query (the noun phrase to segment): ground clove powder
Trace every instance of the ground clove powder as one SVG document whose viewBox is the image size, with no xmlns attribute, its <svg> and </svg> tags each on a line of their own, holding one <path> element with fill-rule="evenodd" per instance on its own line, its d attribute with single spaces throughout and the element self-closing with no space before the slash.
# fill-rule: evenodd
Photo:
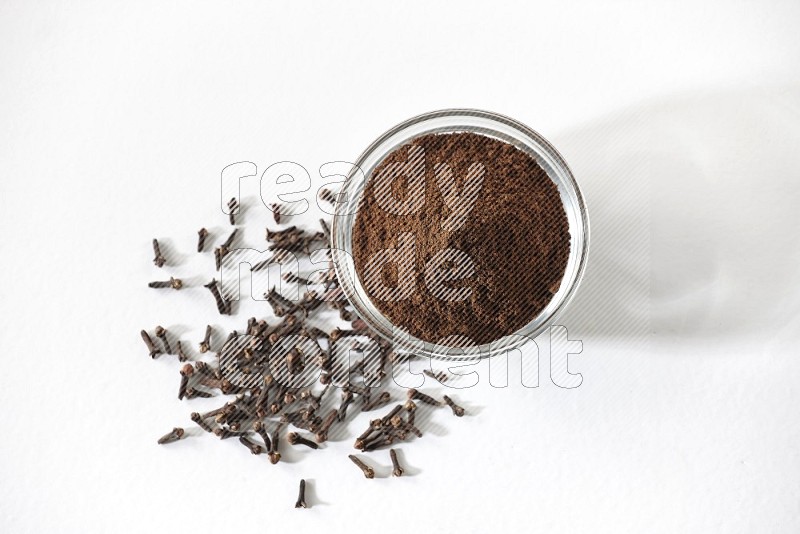
<svg viewBox="0 0 800 534">
<path fill-rule="evenodd" d="M 570 251 L 570 237 L 567 217 L 556 186 L 532 156 L 506 142 L 479 134 L 465 132 L 424 135 L 390 153 L 373 171 L 365 187 L 354 222 L 352 251 L 357 274 L 374 305 L 394 324 L 425 341 L 437 342 L 460 335 L 475 344 L 487 343 L 519 330 L 543 310 L 560 287 Z"/>
</svg>

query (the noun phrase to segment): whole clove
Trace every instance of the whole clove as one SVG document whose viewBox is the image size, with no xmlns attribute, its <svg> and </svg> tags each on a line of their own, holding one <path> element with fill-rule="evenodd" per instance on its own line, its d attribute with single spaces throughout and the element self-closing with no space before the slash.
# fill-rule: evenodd
<svg viewBox="0 0 800 534">
<path fill-rule="evenodd" d="M 168 433 L 163 436 L 158 440 L 158 444 L 166 444 L 174 442 L 179 440 L 183 437 L 185 433 L 184 429 L 179 427 L 175 427 L 172 431 Z"/>
<path fill-rule="evenodd" d="M 211 426 L 198 412 L 193 412 L 190 417 L 191 417 L 192 421 L 196 423 L 199 427 L 209 433 L 215 433 L 216 429 Z"/>
<path fill-rule="evenodd" d="M 154 257 L 153 261 L 156 266 L 160 269 L 166 263 L 166 259 L 164 257 L 161 252 L 159 243 L 157 239 L 153 239 L 152 244 L 154 253 Z"/>
<path fill-rule="evenodd" d="M 318 444 L 315 442 L 307 439 L 295 432 L 291 432 L 287 434 L 287 440 L 290 444 L 295 445 L 303 445 L 313 449 L 318 449 Z"/>
<path fill-rule="evenodd" d="M 217 380 L 221 380 L 221 375 L 218 369 L 213 369 L 207 363 L 202 361 L 198 361 L 195 365 L 195 369 L 198 373 L 204 377 Z"/>
<path fill-rule="evenodd" d="M 295 283 L 299 285 L 308 285 L 312 283 L 307 279 L 299 276 L 295 273 L 291 272 L 288 272 L 282 275 L 282 279 L 288 283 Z"/>
<path fill-rule="evenodd" d="M 438 381 L 442 384 L 447 381 L 447 376 L 444 372 L 440 371 L 435 373 L 428 369 L 424 369 L 423 374 Z"/>
<path fill-rule="evenodd" d="M 382 392 L 379 396 L 371 400 L 363 405 L 361 411 L 364 412 L 373 410 L 381 407 L 385 405 L 391 401 L 391 396 L 389 392 Z"/>
<path fill-rule="evenodd" d="M 181 279 L 170 277 L 169 281 L 156 281 L 148 283 L 148 287 L 153 288 L 171 288 L 177 290 L 181 289 L 183 287 L 183 283 Z"/>
<path fill-rule="evenodd" d="M 209 398 L 213 396 L 213 394 L 190 387 L 186 387 L 185 394 L 187 399 L 202 398 Z"/>
<path fill-rule="evenodd" d="M 271 306 L 276 317 L 282 317 L 288 314 L 290 310 L 294 308 L 294 303 L 285 298 L 276 289 L 274 285 L 269 291 L 269 292 L 264 295 L 268 302 Z"/>
<path fill-rule="evenodd" d="M 397 457 L 396 450 L 392 448 L 389 452 L 390 452 L 390 456 L 393 468 L 392 475 L 396 477 L 400 477 L 403 475 L 404 471 L 400 465 Z"/>
<path fill-rule="evenodd" d="M 373 425 L 370 425 L 362 434 L 357 437 L 354 444 L 354 448 L 363 450 L 364 449 L 368 439 L 371 438 L 374 433 L 380 429 L 376 429 Z"/>
<path fill-rule="evenodd" d="M 432 397 L 421 392 L 416 389 L 412 388 L 407 391 L 408 399 L 412 400 L 416 400 L 432 406 L 441 406 L 441 403 Z"/>
<path fill-rule="evenodd" d="M 387 414 L 381 418 L 381 426 L 384 427 L 388 426 L 393 417 L 395 417 L 403 408 L 403 404 L 398 404 Z"/>
<path fill-rule="evenodd" d="M 218 272 L 221 268 L 221 266 L 223 255 L 223 250 L 219 247 L 218 247 L 214 249 L 215 267 Z"/>
<path fill-rule="evenodd" d="M 415 425 L 416 404 L 412 400 L 408 400 L 404 407 L 408 413 L 407 420 L 410 425 Z"/>
<path fill-rule="evenodd" d="M 160 326 L 155 329 L 156 341 L 144 330 L 140 333 L 152 358 L 177 350 L 178 359 L 184 362 L 180 368 L 179 398 L 209 397 L 216 393 L 236 395 L 236 399 L 204 413 L 192 412 L 191 420 L 205 431 L 223 439 L 234 437 L 253 454 L 266 454 L 272 464 L 279 464 L 281 431 L 289 423 L 298 431 L 287 433 L 286 440 L 293 445 L 318 449 L 328 438 L 335 423 L 346 421 L 348 407 L 357 400 L 362 411 L 377 410 L 392 401 L 390 392 L 351 383 L 358 377 L 381 376 L 387 366 L 397 361 L 391 344 L 381 338 L 350 310 L 331 262 L 320 278 L 302 276 L 297 270 L 283 275 L 284 281 L 295 284 L 324 286 L 324 290 L 306 292 L 299 301 L 289 300 L 272 287 L 265 296 L 280 322 L 272 325 L 257 316 L 248 318 L 244 328 L 232 331 L 216 356 L 217 361 L 191 361 L 180 340 L 171 347 L 167 330 Z M 367 429 L 356 438 L 354 447 L 364 452 L 391 447 L 423 433 L 415 426 L 416 402 L 439 406 L 440 402 L 416 390 L 410 390 L 405 404 L 397 404 L 386 414 L 371 420 Z M 274 256 L 308 251 L 315 243 L 329 244 L 330 228 L 321 220 L 321 232 L 309 232 L 293 227 L 277 231 L 267 230 L 267 238 L 274 246 Z M 287 370 L 299 376 L 310 362 L 316 362 L 322 370 L 318 379 L 323 388 L 289 386 L 266 374 L 271 367 L 283 378 Z M 352 324 L 348 328 L 312 327 L 315 310 L 326 308 L 324 301 Z M 214 278 L 206 286 L 214 297 L 220 314 L 231 314 L 231 304 L 222 297 L 220 283 Z M 301 336 L 286 352 L 286 368 L 278 368 L 276 347 L 292 335 Z M 358 364 L 349 368 L 336 360 L 336 351 L 351 350 L 361 354 Z M 330 391 L 343 377 L 346 381 L 338 406 L 330 407 Z M 202 355 L 211 351 L 213 328 L 208 324 L 198 350 Z M 230 249 L 239 229 L 234 229 L 217 250 L 220 262 Z M 355 455 L 349 456 L 367 478 L 374 478 L 375 470 Z M 159 444 L 181 440 L 185 433 L 177 428 L 159 439 Z M 392 447 L 392 476 L 401 476 L 404 472 Z M 198 231 L 198 251 L 203 251 L 208 231 Z M 177 279 L 154 282 L 153 287 L 175 287 Z M 374 339 L 381 351 L 368 350 L 364 338 Z M 456 412 L 460 409 L 446 395 L 444 401 Z M 306 506 L 301 488 L 300 507 Z"/>
<path fill-rule="evenodd" d="M 201 228 L 198 232 L 198 237 L 197 252 L 203 252 L 206 238 L 210 234 L 206 228 Z"/>
<path fill-rule="evenodd" d="M 222 261 L 226 255 L 230 252 L 230 248 L 238 232 L 238 229 L 234 229 L 232 233 L 228 237 L 219 247 L 215 248 L 214 252 L 215 260 L 216 270 L 219 271 L 221 267 Z"/>
<path fill-rule="evenodd" d="M 334 206 L 335 206 L 336 202 L 336 195 L 332 193 L 328 188 L 324 188 L 319 191 L 319 198 L 325 202 Z"/>
<path fill-rule="evenodd" d="M 213 329 L 211 325 L 207 325 L 205 333 L 205 336 L 203 340 L 199 345 L 199 352 L 204 353 L 208 352 L 210 349 L 210 341 Z"/>
<path fill-rule="evenodd" d="M 163 353 L 161 349 L 156 346 L 152 339 L 149 335 L 145 330 L 141 330 L 140 334 L 147 347 L 149 354 L 151 358 L 155 358 Z"/>
<path fill-rule="evenodd" d="M 227 439 L 231 437 L 237 437 L 243 434 L 237 430 L 233 430 L 232 428 L 224 428 L 220 427 L 213 430 L 214 434 L 222 440 Z"/>
<path fill-rule="evenodd" d="M 342 400 L 338 412 L 338 419 L 340 422 L 344 421 L 346 416 L 346 412 L 350 404 L 354 401 L 354 397 L 352 393 L 348 388 L 342 392 Z"/>
<path fill-rule="evenodd" d="M 364 452 L 371 452 L 383 447 L 391 445 L 394 441 L 395 437 L 393 434 L 389 434 L 382 432 L 373 438 L 365 444 L 362 450 Z"/>
<path fill-rule="evenodd" d="M 282 230 L 271 231 L 268 227 L 266 230 L 266 240 L 272 242 L 278 242 L 283 240 L 293 235 L 304 233 L 294 225 Z"/>
<path fill-rule="evenodd" d="M 316 443 L 322 443 L 327 441 L 329 431 L 334 422 L 337 420 L 338 414 L 338 409 L 331 409 L 323 421 L 320 427 L 317 431 L 315 435 Z"/>
<path fill-rule="evenodd" d="M 231 307 L 230 303 L 224 300 L 219 290 L 218 283 L 216 279 L 212 279 L 208 284 L 204 285 L 212 294 L 215 300 L 217 306 L 218 312 L 222 315 L 229 315 L 231 312 Z"/>
<path fill-rule="evenodd" d="M 189 360 L 189 356 L 185 353 L 180 340 L 177 343 L 177 354 L 180 362 L 184 362 Z"/>
<path fill-rule="evenodd" d="M 465 412 L 463 408 L 459 406 L 448 396 L 444 394 L 443 398 L 446 404 L 451 408 L 454 415 L 458 417 L 462 417 Z"/>
<path fill-rule="evenodd" d="M 189 376 L 185 374 L 181 373 L 182 374 L 180 384 L 179 383 L 178 399 L 181 400 L 185 397 L 188 388 L 189 380 Z"/>
<path fill-rule="evenodd" d="M 238 210 L 239 206 L 238 200 L 234 197 L 229 200 L 227 204 L 229 211 L 229 221 L 231 225 L 235 225 L 235 214 Z"/>
<path fill-rule="evenodd" d="M 266 430 L 266 427 L 262 421 L 256 421 L 253 425 L 253 430 L 258 433 L 264 442 L 264 447 L 267 451 L 271 450 L 271 440 Z"/>
<path fill-rule="evenodd" d="M 347 455 L 353 463 L 359 467 L 364 475 L 366 479 L 374 479 L 374 472 L 373 468 L 364 463 L 364 462 L 354 455 Z"/>
<path fill-rule="evenodd" d="M 170 346 L 167 335 L 167 330 L 161 326 L 157 326 L 155 330 L 156 335 L 161 341 L 167 354 L 172 354 L 171 346 Z"/>
<path fill-rule="evenodd" d="M 329 227 L 325 220 L 320 218 L 319 222 L 322 229 L 322 232 L 326 242 L 330 244 L 331 240 L 331 236 Z"/>
<path fill-rule="evenodd" d="M 263 448 L 258 444 L 250 440 L 246 435 L 239 436 L 239 442 L 246 446 L 250 451 L 254 455 L 258 455 L 263 452 Z"/>
<path fill-rule="evenodd" d="M 228 408 L 229 404 L 227 402 L 226 404 L 220 407 L 200 415 L 201 419 L 206 419 L 210 418 L 215 417 L 221 413 L 222 413 Z"/>
<path fill-rule="evenodd" d="M 329 337 L 332 341 L 336 341 L 343 338 L 348 337 L 362 335 L 358 331 L 352 330 L 343 330 L 337 327 L 332 330 Z"/>
<path fill-rule="evenodd" d="M 306 483 L 304 479 L 300 479 L 298 498 L 295 505 L 295 508 L 308 508 L 307 504 L 305 500 L 305 489 Z"/>
<path fill-rule="evenodd" d="M 419 438 L 423 437 L 423 434 L 420 429 L 413 424 L 407 421 L 400 420 L 398 428 L 406 432 L 410 432 Z"/>
<path fill-rule="evenodd" d="M 281 457 L 278 448 L 280 433 L 283 423 L 279 423 L 276 427 L 271 437 L 271 446 L 268 453 L 270 461 L 273 465 L 278 463 Z"/>
<path fill-rule="evenodd" d="M 270 204 L 270 210 L 271 210 L 273 214 L 273 218 L 276 224 L 280 224 L 281 218 L 281 205 L 277 203 L 274 203 Z"/>
<path fill-rule="evenodd" d="M 232 231 L 226 239 L 221 245 L 221 248 L 225 250 L 226 252 L 230 249 L 232 245 L 234 240 L 238 233 L 238 228 Z"/>
</svg>

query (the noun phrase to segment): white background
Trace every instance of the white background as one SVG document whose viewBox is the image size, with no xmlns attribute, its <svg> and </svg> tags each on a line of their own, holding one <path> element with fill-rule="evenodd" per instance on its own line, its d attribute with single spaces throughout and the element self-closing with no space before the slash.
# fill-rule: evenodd
<svg viewBox="0 0 800 534">
<path fill-rule="evenodd" d="M 582 532 L 800 532 L 800 447 L 798 443 L 800 300 L 798 293 L 800 200 L 800 5 L 796 1 L 692 2 L 491 2 L 311 3 L 129 2 L 1 2 L 0 7 L 1 317 L 0 532 L 233 532 L 487 531 Z M 445 107 L 476 107 L 507 114 L 543 133 L 563 153 L 584 190 L 592 218 L 592 248 L 586 280 L 562 323 L 584 348 L 569 364 L 584 380 L 576 390 L 555 387 L 542 357 L 539 388 L 525 389 L 513 364 L 508 389 L 491 388 L 484 367 L 479 387 L 454 392 L 471 414 L 461 420 L 438 411 L 422 439 L 401 448 L 414 476 L 366 481 L 345 457 L 366 416 L 320 454 L 288 454 L 290 461 L 273 466 L 236 444 L 199 436 L 161 448 L 154 440 L 175 425 L 190 427 L 189 412 L 219 402 L 177 401 L 178 364 L 171 357 L 150 361 L 139 338 L 139 329 L 165 324 L 195 349 L 206 321 L 232 329 L 265 305 L 244 305 L 238 319 L 219 318 L 200 283 L 211 277 L 210 258 L 192 254 L 198 227 L 210 226 L 217 242 L 229 228 L 219 209 L 219 173 L 226 164 L 249 159 L 262 170 L 280 159 L 300 162 L 313 174 L 327 160 L 352 160 L 381 132 L 415 114 Z M 270 215 L 253 200 L 245 216 L 247 242 L 260 246 Z M 196 285 L 174 295 L 146 289 L 145 282 L 176 272 Z M 150 238 L 160 237 L 180 267 L 158 270 L 150 263 Z M 297 479 L 309 478 L 311 510 L 293 510 Z M 373 460 L 386 475 L 388 454 Z"/>
</svg>

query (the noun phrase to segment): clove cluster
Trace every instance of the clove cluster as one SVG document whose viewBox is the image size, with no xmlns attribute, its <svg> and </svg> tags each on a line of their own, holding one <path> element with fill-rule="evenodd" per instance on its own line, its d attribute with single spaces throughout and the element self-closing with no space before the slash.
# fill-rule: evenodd
<svg viewBox="0 0 800 534">
<path fill-rule="evenodd" d="M 312 280 L 293 273 L 284 276 L 285 282 L 300 284 L 308 289 L 299 301 L 288 300 L 273 286 L 264 296 L 274 319 L 251 317 L 240 329 L 218 337 L 209 324 L 198 352 L 216 354 L 211 361 L 191 360 L 178 340 L 177 351 L 173 351 L 164 328 L 159 327 L 155 330 L 160 346 L 142 329 L 141 336 L 151 357 L 176 353 L 181 362 L 178 398 L 184 400 L 221 395 L 235 395 L 218 407 L 206 412 L 192 412 L 190 418 L 196 426 L 220 439 L 235 438 L 254 455 L 266 455 L 273 465 L 281 460 L 281 444 L 317 449 L 359 412 L 378 410 L 392 403 L 392 392 L 382 389 L 390 365 L 402 363 L 407 356 L 396 353 L 391 343 L 378 336 L 351 308 L 341 289 L 329 254 L 328 267 Z M 407 391 L 407 398 L 370 423 L 368 428 L 355 439 L 355 448 L 363 452 L 369 452 L 423 436 L 414 419 L 420 403 L 438 407 L 445 404 L 414 389 Z M 311 254 L 315 245 L 327 246 L 331 237 L 328 225 L 320 220 L 321 231 L 309 232 L 292 226 L 282 230 L 267 230 L 266 235 L 275 262 L 289 254 Z M 318 326 L 323 310 L 334 310 L 350 327 L 323 329 Z M 213 293 L 219 314 L 231 314 L 231 304 L 221 296 L 218 282 L 214 278 L 206 287 Z M 217 270 L 238 233 L 236 228 L 214 252 Z M 165 444 L 181 440 L 187 434 L 177 427 L 158 441 Z M 398 477 L 403 471 L 392 451 L 393 474 Z M 203 241 L 209 233 L 201 230 L 198 250 L 203 250 Z M 343 384 L 338 395 L 331 394 L 333 384 Z M 266 263 L 253 266 L 253 271 L 266 267 Z M 311 386 L 294 384 L 309 384 L 308 376 L 316 379 Z"/>
</svg>

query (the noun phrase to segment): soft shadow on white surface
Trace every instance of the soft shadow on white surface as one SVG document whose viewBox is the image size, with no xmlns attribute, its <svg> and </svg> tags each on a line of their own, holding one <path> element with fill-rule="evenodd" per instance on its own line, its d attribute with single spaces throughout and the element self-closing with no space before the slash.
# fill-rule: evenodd
<svg viewBox="0 0 800 534">
<path fill-rule="evenodd" d="M 631 344 L 699 339 L 734 342 L 797 339 L 799 326 L 784 327 L 800 310 L 796 280 L 800 271 L 800 250 L 793 238 L 800 225 L 800 157 L 800 87 L 788 87 L 665 99 L 605 118 L 580 129 L 553 137 L 553 142 L 565 156 L 585 194 L 591 222 L 591 244 L 587 273 L 574 301 L 557 322 L 568 327 L 572 337 L 620 340 Z"/>
</svg>

